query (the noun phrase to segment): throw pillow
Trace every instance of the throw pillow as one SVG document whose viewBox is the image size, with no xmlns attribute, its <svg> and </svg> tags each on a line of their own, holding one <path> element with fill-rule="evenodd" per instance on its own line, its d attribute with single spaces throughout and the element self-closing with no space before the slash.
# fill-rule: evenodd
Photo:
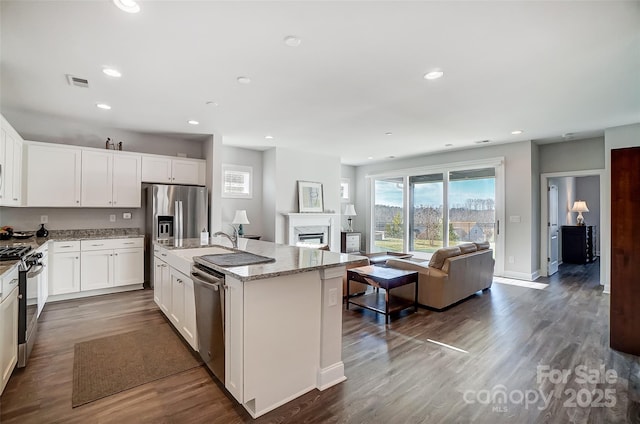
<svg viewBox="0 0 640 424">
<path fill-rule="evenodd" d="M 461 253 L 460 248 L 456 246 L 452 247 L 447 247 L 438 249 L 433 255 L 429 263 L 429 267 L 437 268 L 438 269 L 442 269 L 443 266 L 446 259 L 451 257 L 460 255 Z"/>
</svg>

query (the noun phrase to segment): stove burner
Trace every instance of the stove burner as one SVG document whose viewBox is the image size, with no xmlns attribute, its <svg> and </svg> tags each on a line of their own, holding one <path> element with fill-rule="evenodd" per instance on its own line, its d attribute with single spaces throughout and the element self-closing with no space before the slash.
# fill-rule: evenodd
<svg viewBox="0 0 640 424">
<path fill-rule="evenodd" d="M 31 246 L 4 246 L 0 248 L 0 261 L 17 260 L 22 258 L 31 250 Z"/>
</svg>

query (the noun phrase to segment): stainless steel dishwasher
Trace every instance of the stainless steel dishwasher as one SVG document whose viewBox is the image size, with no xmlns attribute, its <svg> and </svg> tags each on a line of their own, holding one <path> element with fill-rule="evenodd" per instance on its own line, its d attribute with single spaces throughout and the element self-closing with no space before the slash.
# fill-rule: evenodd
<svg viewBox="0 0 640 424">
<path fill-rule="evenodd" d="M 203 265 L 197 263 L 191 266 L 191 275 L 194 285 L 197 330 L 199 343 L 199 353 L 205 364 L 224 386 L 225 383 L 225 331 L 224 327 L 225 303 L 225 292 L 224 275 Z M 193 261 L 197 262 L 197 256 Z"/>
</svg>

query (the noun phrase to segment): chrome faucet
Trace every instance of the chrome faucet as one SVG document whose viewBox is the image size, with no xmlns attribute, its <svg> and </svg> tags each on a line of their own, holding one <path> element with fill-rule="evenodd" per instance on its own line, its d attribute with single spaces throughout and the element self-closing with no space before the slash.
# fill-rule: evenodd
<svg viewBox="0 0 640 424">
<path fill-rule="evenodd" d="M 232 244 L 233 248 L 237 249 L 238 247 L 238 233 L 236 228 L 232 227 L 234 231 L 233 236 L 231 236 L 223 231 L 219 231 L 213 234 L 213 236 L 223 236 L 227 238 Z"/>
</svg>

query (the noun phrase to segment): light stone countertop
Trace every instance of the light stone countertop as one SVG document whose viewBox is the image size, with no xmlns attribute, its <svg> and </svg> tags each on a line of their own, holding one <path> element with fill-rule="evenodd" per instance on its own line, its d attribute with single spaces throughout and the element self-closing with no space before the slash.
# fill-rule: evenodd
<svg viewBox="0 0 640 424">
<path fill-rule="evenodd" d="M 262 279 L 317 270 L 350 264 L 365 265 L 369 263 L 366 257 L 302 247 L 298 247 L 257 240 L 245 239 L 241 238 L 239 241 L 238 250 L 272 258 L 275 258 L 275 262 L 232 267 L 223 267 L 211 264 L 211 268 L 219 272 L 233 277 L 241 281 L 246 281 Z M 154 243 L 159 246 L 169 250 L 203 248 L 221 246 L 228 248 L 232 248 L 230 241 L 222 237 L 212 237 L 207 245 L 201 245 L 199 239 L 175 239 L 159 240 Z"/>
<path fill-rule="evenodd" d="M 90 240 L 117 238 L 135 238 L 144 237 L 144 234 L 137 228 L 119 228 L 117 229 L 96 229 L 74 230 L 49 230 L 49 236 L 45 238 L 33 237 L 26 239 L 18 239 L 12 238 L 8 240 L 0 240 L 0 247 L 11 246 L 30 246 L 35 250 L 50 241 Z M 16 260 L 10 261 L 0 261 L 0 277 L 20 262 Z"/>
</svg>

